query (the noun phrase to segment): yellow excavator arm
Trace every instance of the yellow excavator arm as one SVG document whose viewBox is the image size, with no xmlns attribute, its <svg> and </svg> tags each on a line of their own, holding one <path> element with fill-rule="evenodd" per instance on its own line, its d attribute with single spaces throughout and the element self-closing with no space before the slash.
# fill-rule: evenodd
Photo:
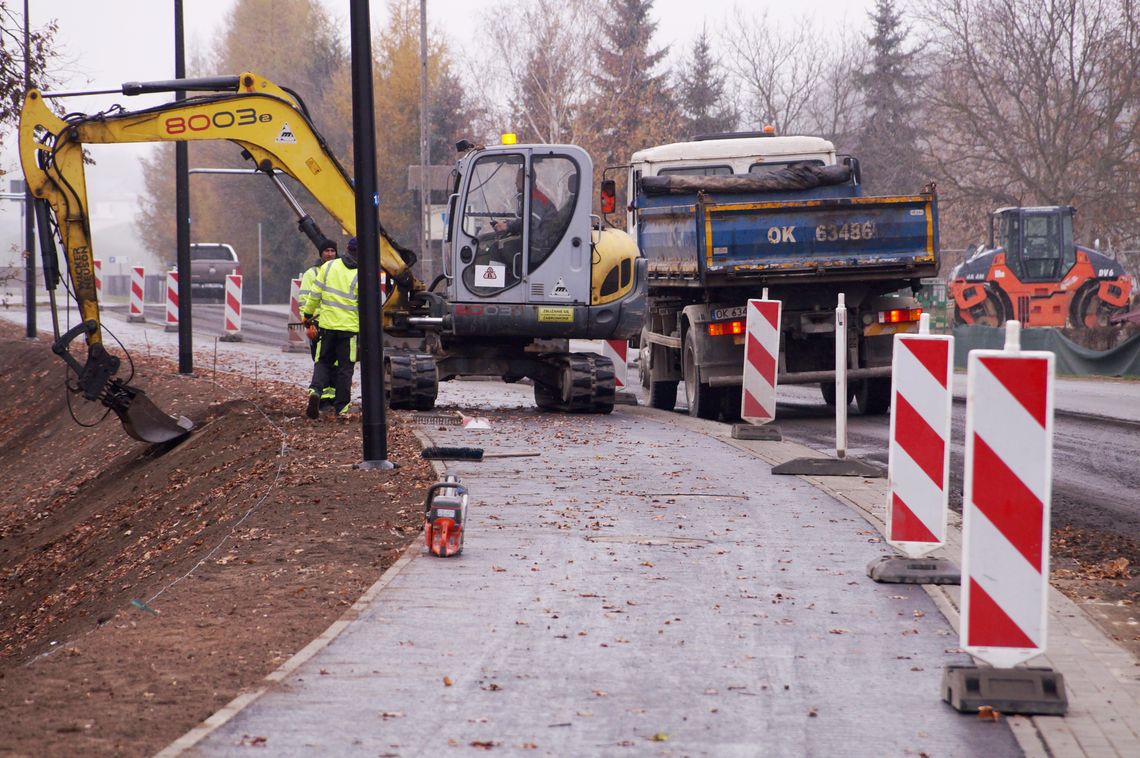
<svg viewBox="0 0 1140 758">
<path fill-rule="evenodd" d="M 310 121 L 299 98 L 254 73 L 235 76 L 122 85 L 124 95 L 174 91 L 205 92 L 183 100 L 134 111 L 116 107 L 94 115 L 70 114 L 62 118 L 53 113 L 40 90 L 28 91 L 22 111 L 19 132 L 21 164 L 36 206 L 45 254 L 45 275 L 55 264 L 50 215 L 61 240 L 82 323 L 56 340 L 53 349 L 77 372 L 77 390 L 90 400 L 98 399 L 118 414 L 129 434 L 145 441 L 163 442 L 185 434 L 187 429 L 174 427 L 139 391 L 114 378 L 120 362 L 103 349 L 96 289 L 83 151 L 86 144 L 227 140 L 241 147 L 259 170 L 273 180 L 300 216 L 300 227 L 317 245 L 323 236 L 312 220 L 292 197 L 278 175 L 287 174 L 302 184 L 350 235 L 356 232 L 356 201 L 351 181 Z M 416 255 L 398 246 L 380 227 L 380 267 L 398 286 L 384 304 L 385 321 L 406 305 L 408 295 L 424 288 L 410 271 Z M 88 345 L 87 364 L 82 366 L 68 352 L 68 344 L 82 333 Z"/>
<path fill-rule="evenodd" d="M 33 90 L 27 93 L 19 127 L 21 160 L 31 194 L 48 202 L 55 212 L 77 297 L 90 303 L 83 318 L 96 318 L 96 311 L 82 149 L 85 144 L 226 140 L 237 144 L 251 157 L 257 169 L 272 177 L 283 172 L 301 183 L 350 235 L 356 235 L 355 196 L 351 181 L 294 96 L 262 77 L 248 72 L 235 77 L 124 85 L 126 95 L 173 89 L 191 89 L 196 81 L 202 86 L 227 87 L 233 91 L 215 92 L 136 111 L 113 110 L 91 116 L 72 115 L 63 120 L 48 108 L 40 92 Z M 424 288 L 410 273 L 414 255 L 402 249 L 382 230 L 380 236 L 380 267 L 406 293 Z M 385 303 L 385 311 L 399 308 L 404 301 L 396 294 Z"/>
</svg>

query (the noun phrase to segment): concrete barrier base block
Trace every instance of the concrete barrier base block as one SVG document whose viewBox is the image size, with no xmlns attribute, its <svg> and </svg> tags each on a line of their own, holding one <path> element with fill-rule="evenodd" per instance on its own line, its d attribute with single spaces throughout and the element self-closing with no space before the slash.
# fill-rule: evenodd
<svg viewBox="0 0 1140 758">
<path fill-rule="evenodd" d="M 749 440 L 782 441 L 782 435 L 778 426 L 770 425 L 757 425 L 743 423 L 739 424 L 734 424 L 731 435 L 733 439 Z"/>
<path fill-rule="evenodd" d="M 220 337 L 220 341 L 227 342 L 242 342 L 243 340 L 241 333 L 233 333 L 231 334 L 226 334 Z"/>
<path fill-rule="evenodd" d="M 614 402 L 615 405 L 629 405 L 636 406 L 638 405 L 638 401 L 635 395 L 627 391 L 619 391 L 615 393 Z"/>
<path fill-rule="evenodd" d="M 1063 675 L 1048 668 L 1000 668 L 960 665 L 948 665 L 944 670 L 941 686 L 942 698 L 958 711 L 966 713 L 977 713 L 984 705 L 1002 713 L 1014 714 L 1065 715 L 1068 706 Z"/>
<path fill-rule="evenodd" d="M 868 564 L 867 569 L 868 576 L 877 582 L 886 583 L 953 585 L 960 585 L 961 581 L 960 567 L 947 559 L 933 558 L 914 559 L 897 556 L 880 556 Z"/>
<path fill-rule="evenodd" d="M 770 473 L 778 475 L 837 476 L 846 476 L 872 478 L 885 478 L 885 472 L 878 467 L 858 460 L 846 458 L 842 459 L 828 458 L 800 458 L 787 461 L 772 468 Z"/>
<path fill-rule="evenodd" d="M 146 319 L 144 315 L 128 315 L 127 320 L 130 323 L 145 323 Z"/>
<path fill-rule="evenodd" d="M 164 331 L 169 333 L 171 332 L 175 332 L 179 331 L 179 324 L 166 324 L 164 327 Z"/>
<path fill-rule="evenodd" d="M 281 351 L 291 353 L 310 352 L 310 348 L 305 343 L 287 343 L 281 347 Z"/>
</svg>

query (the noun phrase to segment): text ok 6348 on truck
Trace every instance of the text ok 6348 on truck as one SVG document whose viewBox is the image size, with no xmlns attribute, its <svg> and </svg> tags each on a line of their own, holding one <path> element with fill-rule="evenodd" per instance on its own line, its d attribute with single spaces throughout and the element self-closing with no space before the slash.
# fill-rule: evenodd
<svg viewBox="0 0 1140 758">
<path fill-rule="evenodd" d="M 646 267 L 627 233 L 593 226 L 588 188 L 593 168 L 588 154 L 572 145 L 503 145 L 483 148 L 463 143 L 456 167 L 444 274 L 426 288 L 411 272 L 416 256 L 380 228 L 379 264 L 395 287 L 384 302 L 383 325 L 390 339 L 383 358 L 391 408 L 427 410 L 434 406 L 439 381 L 465 375 L 497 376 L 510 381 L 531 377 L 538 406 L 555 411 L 607 413 L 614 407 L 613 363 L 602 355 L 569 352 L 569 339 L 626 339 L 636 334 L 644 319 Z M 119 415 L 129 433 L 146 442 L 167 442 L 186 434 L 189 427 L 165 415 L 117 374 L 121 360 L 103 348 L 82 150 L 86 144 L 227 140 L 280 190 L 299 217 L 299 228 L 317 247 L 326 238 L 283 180 L 288 176 L 306 188 L 351 236 L 357 232 L 353 183 L 314 126 L 299 95 L 250 72 L 235 76 L 124 84 L 123 95 L 178 91 L 196 93 L 186 99 L 133 111 L 118 107 L 90 115 L 71 110 L 62 118 L 53 113 L 38 90 L 27 92 L 20 121 L 20 157 L 40 222 L 45 274 L 50 289 L 57 285 L 55 239 L 60 239 L 82 323 L 56 338 L 54 348 L 78 375 L 71 388 L 91 401 L 101 401 Z M 69 355 L 70 344 L 82 334 L 87 344 L 86 364 Z"/>
<path fill-rule="evenodd" d="M 909 196 L 863 197 L 858 162 L 849 156 L 837 156 L 833 143 L 817 137 L 752 134 L 709 138 L 649 148 L 634 154 L 629 169 L 628 227 L 648 260 L 649 298 L 647 323 L 642 335 L 643 382 L 647 383 L 654 408 L 673 409 L 679 382 L 684 381 L 689 414 L 705 418 L 739 418 L 747 301 L 768 290 L 769 298 L 783 301 L 778 383 L 820 383 L 825 401 L 834 403 L 835 307 L 842 292 L 848 309 L 848 384 L 863 413 L 882 414 L 889 407 L 892 340 L 895 332 L 916 331 L 921 309 L 912 294 L 938 270 L 937 210 L 933 189 Z"/>
</svg>

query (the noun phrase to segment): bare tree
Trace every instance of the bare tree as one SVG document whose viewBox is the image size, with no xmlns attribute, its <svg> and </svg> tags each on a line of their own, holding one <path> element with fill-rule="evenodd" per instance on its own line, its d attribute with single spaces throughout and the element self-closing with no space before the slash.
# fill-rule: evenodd
<svg viewBox="0 0 1140 758">
<path fill-rule="evenodd" d="M 538 0 L 518 7 L 517 12 L 486 18 L 480 26 L 480 37 L 488 44 L 490 55 L 481 63 L 473 63 L 468 76 L 476 88 L 475 97 L 488 105 L 488 131 L 494 133 L 510 126 L 527 141 L 552 143 L 575 142 L 582 127 L 581 111 L 592 91 L 589 78 L 590 68 L 582 63 L 589 58 L 598 23 L 597 15 L 586 0 Z"/>
<path fill-rule="evenodd" d="M 804 113 L 804 131 L 824 137 L 834 142 L 840 150 L 854 150 L 857 134 L 865 118 L 865 108 L 862 95 L 856 80 L 858 72 L 864 69 L 869 58 L 866 46 L 860 37 L 852 33 L 841 33 L 831 39 L 827 47 L 827 54 L 817 86 L 807 102 Z"/>
<path fill-rule="evenodd" d="M 0 134 L 16 123 L 24 97 L 24 78 L 25 60 L 24 37 L 24 19 L 7 0 L 0 0 Z M 57 23 L 53 20 L 39 28 L 29 29 L 28 67 L 33 88 L 55 83 L 55 79 L 46 74 L 47 63 L 56 55 L 54 48 L 54 36 L 57 30 Z"/>
<path fill-rule="evenodd" d="M 925 120 L 931 127 L 926 148 L 936 167 L 952 232 L 966 235 L 970 220 L 981 228 L 984 211 L 1000 205 L 1072 204 L 1080 208 L 1080 233 L 1090 239 L 1096 235 L 1118 246 L 1135 246 L 1140 236 L 1140 13 L 1134 0 L 928 0 L 920 17 L 930 35 L 929 50 L 938 66 L 923 91 L 930 110 Z"/>
<path fill-rule="evenodd" d="M 744 121 L 759 124 L 771 124 L 779 134 L 810 130 L 809 104 L 821 87 L 827 65 L 826 43 L 806 19 L 787 28 L 773 23 L 765 9 L 759 16 L 748 15 L 737 7 L 724 41 L 729 51 L 728 64 L 743 85 L 747 99 L 744 109 Z"/>
</svg>

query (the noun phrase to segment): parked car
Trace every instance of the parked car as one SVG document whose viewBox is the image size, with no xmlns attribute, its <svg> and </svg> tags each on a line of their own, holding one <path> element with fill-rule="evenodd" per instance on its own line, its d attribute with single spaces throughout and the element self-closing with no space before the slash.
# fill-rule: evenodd
<svg viewBox="0 0 1140 758">
<path fill-rule="evenodd" d="M 232 274 L 241 275 L 241 266 L 237 255 L 232 245 L 221 243 L 192 243 L 190 252 L 191 264 L 191 297 L 198 302 L 224 302 L 226 276 Z"/>
</svg>

